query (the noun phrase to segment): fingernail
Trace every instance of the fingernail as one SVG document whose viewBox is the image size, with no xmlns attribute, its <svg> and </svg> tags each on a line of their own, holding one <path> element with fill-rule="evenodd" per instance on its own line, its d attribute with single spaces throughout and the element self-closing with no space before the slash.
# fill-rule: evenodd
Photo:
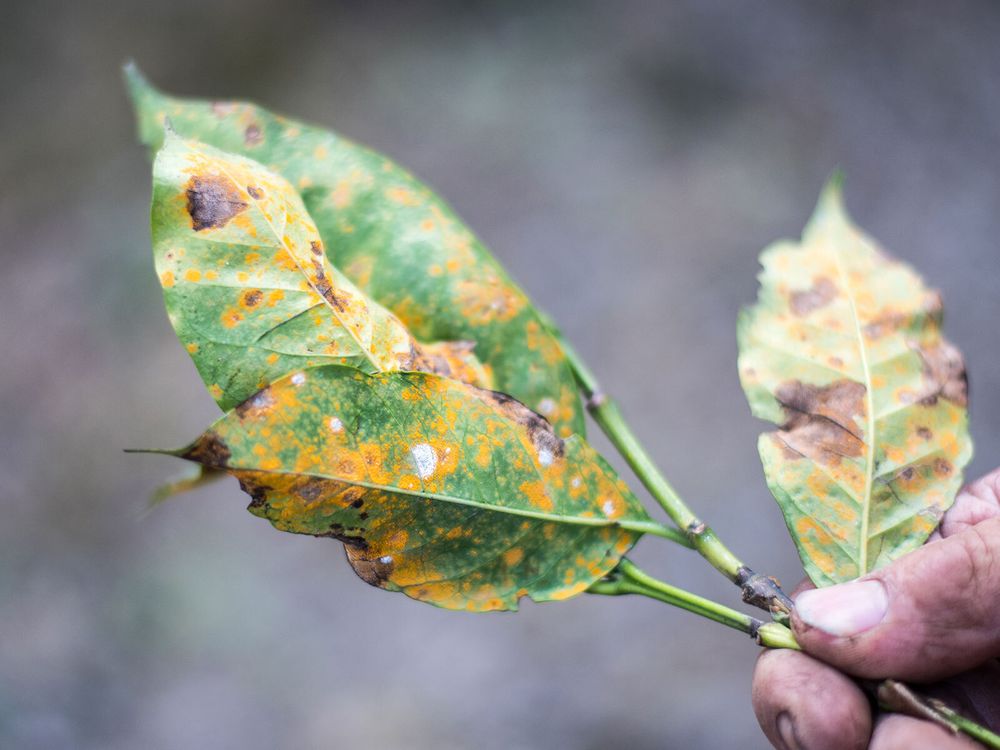
<svg viewBox="0 0 1000 750">
<path fill-rule="evenodd" d="M 838 637 L 850 637 L 861 633 L 879 624 L 885 616 L 888 605 L 887 595 L 881 581 L 869 580 L 836 585 L 828 588 L 804 591 L 795 599 L 795 607 L 800 619 L 808 625 Z"/>
<path fill-rule="evenodd" d="M 787 750 L 802 750 L 802 746 L 798 739 L 795 729 L 794 723 L 790 715 L 787 711 L 783 711 L 778 714 L 776 721 L 776 729 L 781 740 Z"/>
</svg>

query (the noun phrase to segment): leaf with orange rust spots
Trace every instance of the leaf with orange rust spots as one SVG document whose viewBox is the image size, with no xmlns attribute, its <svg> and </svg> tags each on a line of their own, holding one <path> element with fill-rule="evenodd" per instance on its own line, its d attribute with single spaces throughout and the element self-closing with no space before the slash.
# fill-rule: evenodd
<svg viewBox="0 0 1000 750">
<path fill-rule="evenodd" d="M 217 402 L 227 410 L 293 369 L 334 362 L 348 364 L 372 373 L 402 369 L 432 371 L 485 385 L 491 383 L 466 342 L 420 346 L 395 316 L 370 299 L 328 262 L 319 233 L 294 189 L 281 177 L 248 158 L 233 155 L 169 134 L 155 161 L 152 226 L 155 261 L 171 322 Z"/>
<path fill-rule="evenodd" d="M 584 433 L 584 412 L 571 371 L 556 339 L 548 332 L 538 311 L 492 256 L 446 204 L 409 173 L 385 157 L 323 129 L 275 115 L 253 104 L 191 100 L 168 97 L 151 87 L 134 66 L 128 66 L 125 74 L 136 111 L 141 141 L 155 151 L 163 140 L 163 123 L 167 117 L 180 133 L 230 152 L 249 156 L 281 174 L 300 192 L 334 265 L 369 295 L 392 311 L 421 340 L 475 341 L 476 355 L 491 373 L 496 388 L 514 396 L 546 417 L 561 436 Z"/>
<path fill-rule="evenodd" d="M 965 368 L 961 355 L 941 334 L 941 300 L 910 267 L 886 255 L 875 242 L 853 225 L 844 210 L 838 181 L 827 186 L 800 243 L 780 242 L 763 251 L 758 303 L 743 313 L 739 323 L 739 372 L 753 414 L 781 426 L 778 431 L 761 435 L 758 447 L 769 486 L 779 503 L 806 570 L 816 585 L 837 583 L 860 576 L 923 544 L 955 497 L 973 448 L 967 429 Z"/>
<path fill-rule="evenodd" d="M 174 454 L 235 475 L 253 499 L 248 509 L 284 531 L 338 539 L 345 544 L 352 567 L 365 581 L 442 607 L 478 611 L 516 608 L 520 596 L 542 601 L 572 597 L 609 572 L 653 521 L 608 464 L 580 437 L 558 438 L 546 420 L 509 397 L 427 373 L 364 374 L 348 367 L 330 365 L 297 372 L 264 389 L 218 421 L 195 442 Z"/>
</svg>

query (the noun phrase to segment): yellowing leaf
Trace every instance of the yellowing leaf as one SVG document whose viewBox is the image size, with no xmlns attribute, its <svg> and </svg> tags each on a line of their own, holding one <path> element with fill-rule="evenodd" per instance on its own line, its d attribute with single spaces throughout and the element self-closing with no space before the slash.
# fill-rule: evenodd
<svg viewBox="0 0 1000 750">
<path fill-rule="evenodd" d="M 136 112 L 141 140 L 155 151 L 163 140 L 163 123 L 168 117 L 180 133 L 232 153 L 248 156 L 281 174 L 299 191 L 317 226 L 332 263 L 363 290 L 398 316 L 415 336 L 424 341 L 475 341 L 477 358 L 485 364 L 499 390 L 510 394 L 547 418 L 562 436 L 584 433 L 584 412 L 573 377 L 558 343 L 546 329 L 542 317 L 523 292 L 442 199 L 391 160 L 330 131 L 276 115 L 258 106 L 234 102 L 212 102 L 168 97 L 150 86 L 133 65 L 125 71 Z"/>
<path fill-rule="evenodd" d="M 467 344 L 436 344 L 424 350 L 396 317 L 369 298 L 327 261 L 320 236 L 295 190 L 281 177 L 248 158 L 232 155 L 170 134 L 155 160 L 152 223 L 154 254 L 169 317 L 214 397 L 225 410 L 243 401 L 260 388 L 296 368 L 333 362 L 346 363 L 372 373 L 400 369 L 428 370 L 489 383 Z"/>
<path fill-rule="evenodd" d="M 940 333 L 941 305 L 939 294 L 927 289 L 913 269 L 889 257 L 846 217 L 838 185 L 833 182 L 825 191 L 800 243 L 777 243 L 761 255 L 760 293 L 756 306 L 744 312 L 739 323 L 739 374 L 754 415 L 780 425 L 780 430 L 762 435 L 758 446 L 769 487 L 779 503 L 806 570 L 817 586 L 840 582 L 860 576 L 923 544 L 953 501 L 972 450 L 967 430 L 965 369 L 961 355 Z"/>
<path fill-rule="evenodd" d="M 545 420 L 508 396 L 421 372 L 367 375 L 350 368 L 332 365 L 297 372 L 273 384 L 222 418 L 179 456 L 235 475 L 253 499 L 248 509 L 282 530 L 342 540 L 357 574 L 368 582 L 445 608 L 476 610 L 515 609 L 522 595 L 540 601 L 572 597 L 609 572 L 652 522 L 613 469 L 578 436 L 560 440 Z"/>
</svg>

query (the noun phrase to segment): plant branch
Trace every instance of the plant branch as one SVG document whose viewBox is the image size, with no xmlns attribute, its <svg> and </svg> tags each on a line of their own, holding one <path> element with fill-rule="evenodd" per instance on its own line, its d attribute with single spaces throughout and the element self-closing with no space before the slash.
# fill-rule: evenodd
<svg viewBox="0 0 1000 750">
<path fill-rule="evenodd" d="M 778 618 L 786 618 L 792 607 L 791 601 L 774 578 L 755 573 L 724 545 L 711 528 L 694 514 L 659 470 L 625 420 L 615 402 L 604 394 L 595 376 L 557 328 L 550 321 L 549 328 L 560 343 L 579 386 L 584 394 L 588 411 L 632 469 L 643 484 L 676 525 L 688 538 L 695 549 L 711 564 L 742 589 L 744 602 L 769 611 Z"/>
<path fill-rule="evenodd" d="M 650 576 L 624 557 L 611 575 L 591 586 L 588 591 L 595 594 L 612 595 L 637 594 L 661 601 L 750 635 L 760 645 L 773 648 L 799 648 L 788 628 L 778 623 L 763 621 Z"/>
<path fill-rule="evenodd" d="M 954 734 L 963 733 L 989 748 L 1000 750 L 1000 735 L 958 713 L 939 700 L 927 698 L 916 693 L 903 683 L 895 680 L 885 680 L 877 684 L 867 683 L 863 685 L 876 700 L 880 708 L 936 723 Z"/>
</svg>

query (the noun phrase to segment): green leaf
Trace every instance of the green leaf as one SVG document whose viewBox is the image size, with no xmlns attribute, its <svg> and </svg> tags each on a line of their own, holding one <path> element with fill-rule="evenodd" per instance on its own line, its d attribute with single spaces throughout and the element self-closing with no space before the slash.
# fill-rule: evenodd
<svg viewBox="0 0 1000 750">
<path fill-rule="evenodd" d="M 767 248 L 761 256 L 760 294 L 756 306 L 744 312 L 739 322 L 740 377 L 754 415 L 780 425 L 781 429 L 761 436 L 758 447 L 769 487 L 779 503 L 808 575 L 818 585 L 837 583 L 862 575 L 923 544 L 953 501 L 972 450 L 967 428 L 965 371 L 962 356 L 940 333 L 941 301 L 908 266 L 889 257 L 847 218 L 837 181 L 827 187 L 800 243 L 782 242 Z"/>
<path fill-rule="evenodd" d="M 491 372 L 497 389 L 510 394 L 548 418 L 561 435 L 584 434 L 584 413 L 574 381 L 557 341 L 548 333 L 537 310 L 491 255 L 445 203 L 411 175 L 385 157 L 326 130 L 277 116 L 252 104 L 190 100 L 167 97 L 150 86 L 134 66 L 128 66 L 125 73 L 136 110 L 141 140 L 155 151 L 162 141 L 165 117 L 180 133 L 230 152 L 249 156 L 283 175 L 301 194 L 317 226 L 333 264 L 375 299 L 393 311 L 419 340 L 467 340 L 476 342 L 476 354 Z"/>
<path fill-rule="evenodd" d="M 396 317 L 363 294 L 326 259 L 320 237 L 297 193 L 284 179 L 251 160 L 169 134 L 155 160 L 152 220 L 154 256 L 170 320 L 220 407 L 229 409 L 293 369 L 333 362 L 351 365 L 370 372 L 404 369 L 425 370 L 488 384 L 468 345 L 438 344 L 423 348 Z"/>
<path fill-rule="evenodd" d="M 365 581 L 442 607 L 473 610 L 516 609 L 520 596 L 542 601 L 572 597 L 609 572 L 653 521 L 607 463 L 577 435 L 560 440 L 546 421 L 510 397 L 423 372 L 368 375 L 346 367 L 332 365 L 297 372 L 273 384 L 219 420 L 192 445 L 173 454 L 235 475 L 253 499 L 248 509 L 284 531 L 341 539 L 352 566 Z"/>
</svg>

